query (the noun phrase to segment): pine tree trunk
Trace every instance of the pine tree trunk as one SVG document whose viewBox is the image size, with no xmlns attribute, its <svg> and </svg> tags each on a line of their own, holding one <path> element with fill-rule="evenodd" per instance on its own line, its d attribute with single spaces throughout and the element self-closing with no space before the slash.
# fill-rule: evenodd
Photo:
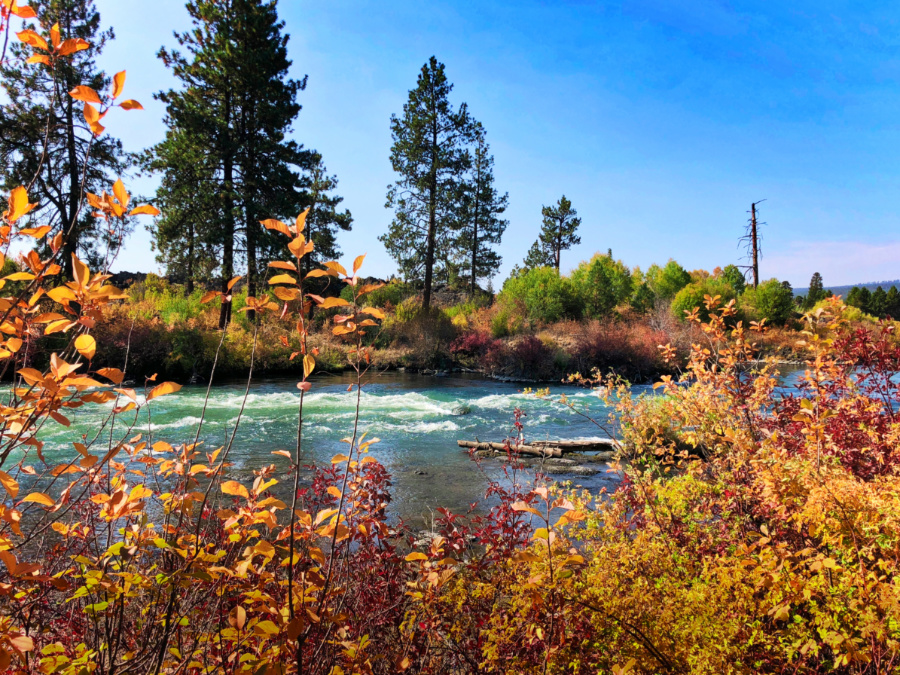
<svg viewBox="0 0 900 675">
<path fill-rule="evenodd" d="M 473 239 L 471 265 L 471 288 L 470 295 L 474 299 L 476 292 L 476 276 L 477 262 L 478 240 L 478 231 L 479 201 L 480 174 L 476 179 L 476 196 L 474 213 L 473 232 Z"/>
<path fill-rule="evenodd" d="M 561 272 L 560 271 L 561 253 L 561 245 L 562 229 L 563 223 L 560 219 L 557 236 L 557 240 L 555 250 L 555 265 L 557 273 Z"/>
<path fill-rule="evenodd" d="M 185 287 L 186 295 L 191 295 L 194 290 L 194 258 L 195 236 L 193 218 L 188 218 L 188 239 L 187 262 L 187 275 Z"/>
<path fill-rule="evenodd" d="M 429 223 L 426 252 L 424 289 L 423 298 L 423 309 L 428 310 L 431 304 L 432 287 L 436 232 L 437 186 L 438 156 L 438 132 L 436 111 L 432 112 L 432 156 L 429 195 Z M 434 103 L 434 95 L 432 94 L 432 106 Z"/>
<path fill-rule="evenodd" d="M 63 233 L 63 267 L 66 278 L 74 280 L 74 271 L 73 256 L 77 254 L 78 233 L 77 221 L 80 198 L 80 182 L 79 178 L 75 128 L 74 99 L 69 95 L 65 96 L 66 103 L 65 132 L 66 136 L 69 168 L 69 206 L 68 213 L 63 214 L 64 220 L 61 226 Z M 71 35 L 71 19 L 70 8 L 66 8 L 66 27 L 67 35 Z M 72 87 L 66 86 L 64 90 L 69 91 Z"/>
<path fill-rule="evenodd" d="M 755 203 L 752 203 L 751 208 L 751 228 L 752 250 L 752 259 L 753 281 L 754 288 L 757 288 L 759 284 L 758 250 L 757 221 Z"/>
<path fill-rule="evenodd" d="M 223 173 L 225 196 L 223 202 L 225 211 L 223 229 L 222 292 L 224 296 L 220 311 L 219 324 L 219 329 L 225 329 L 230 321 L 232 308 L 231 293 L 227 286 L 228 282 L 234 275 L 234 243 L 235 227 L 233 185 L 234 160 L 230 135 L 231 113 L 231 95 L 226 93 L 225 102 L 225 154 L 223 162 Z"/>
</svg>

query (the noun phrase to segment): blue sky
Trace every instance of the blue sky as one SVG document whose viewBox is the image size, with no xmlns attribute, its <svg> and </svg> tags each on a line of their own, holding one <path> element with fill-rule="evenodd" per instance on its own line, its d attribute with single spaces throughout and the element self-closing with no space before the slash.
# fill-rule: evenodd
<svg viewBox="0 0 900 675">
<path fill-rule="evenodd" d="M 294 138 L 321 152 L 355 218 L 354 230 L 339 241 L 347 257 L 367 252 L 366 272 L 386 276 L 396 269 L 376 237 L 387 229 L 392 214 L 384 208 L 386 186 L 394 179 L 389 163 L 389 116 L 400 110 L 422 64 L 433 54 L 446 65 L 455 104 L 464 101 L 486 128 L 495 158 L 496 186 L 510 195 L 509 226 L 501 251 L 505 259 L 494 284 L 502 283 L 512 265 L 521 261 L 539 231 L 541 206 L 567 194 L 583 218 L 581 245 L 563 255 L 564 269 L 608 247 L 628 264 L 644 267 L 673 257 L 689 269 L 739 262 L 738 243 L 751 201 L 765 199 L 762 272 L 804 287 L 815 270 L 831 285 L 900 277 L 898 118 L 900 114 L 900 5 L 886 2 L 719 2 L 715 0 L 624 0 L 620 2 L 450 2 L 280 1 L 296 76 L 310 75 Z M 108 128 L 136 151 L 161 139 L 163 110 L 151 94 L 174 83 L 154 54 L 189 22 L 179 0 L 96 0 L 105 23 L 114 26 L 118 39 L 108 47 L 102 63 L 109 71 L 128 69 L 127 95 L 143 102 L 146 111 L 110 115 Z M 116 267 L 133 271 L 156 270 L 146 231 L 134 233 Z M 154 181 L 136 178 L 131 185 L 151 194 Z"/>
</svg>

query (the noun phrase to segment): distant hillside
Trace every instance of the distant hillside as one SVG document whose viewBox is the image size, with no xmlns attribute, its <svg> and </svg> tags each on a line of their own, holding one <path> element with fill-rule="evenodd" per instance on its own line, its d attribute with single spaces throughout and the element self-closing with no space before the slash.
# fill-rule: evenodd
<svg viewBox="0 0 900 675">
<path fill-rule="evenodd" d="M 838 286 L 825 286 L 826 289 L 831 291 L 835 295 L 846 297 L 847 293 L 855 286 L 868 288 L 870 291 L 874 291 L 880 285 L 885 291 L 889 290 L 891 286 L 897 286 L 900 291 L 900 279 L 894 279 L 896 280 L 880 281 Z M 804 296 L 808 293 L 808 288 L 797 288 L 793 290 L 795 296 Z"/>
</svg>

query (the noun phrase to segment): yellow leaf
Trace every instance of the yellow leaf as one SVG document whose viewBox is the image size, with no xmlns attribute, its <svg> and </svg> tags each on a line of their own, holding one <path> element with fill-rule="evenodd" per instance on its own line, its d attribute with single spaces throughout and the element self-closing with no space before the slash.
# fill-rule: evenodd
<svg viewBox="0 0 900 675">
<path fill-rule="evenodd" d="M 91 335 L 83 334 L 78 337 L 75 341 L 75 348 L 80 354 L 89 360 L 93 358 L 96 351 L 96 341 Z"/>
<path fill-rule="evenodd" d="M 9 281 L 22 281 L 33 280 L 35 277 L 35 275 L 27 272 L 16 272 L 3 278 Z"/>
<path fill-rule="evenodd" d="M 304 379 L 308 378 L 313 371 L 315 366 L 315 360 L 313 356 L 308 354 L 303 357 L 303 363 Z"/>
<path fill-rule="evenodd" d="M 295 284 L 297 283 L 295 278 L 287 274 L 281 274 L 276 276 L 269 280 L 269 285 L 280 284 Z"/>
<path fill-rule="evenodd" d="M 338 454 L 333 457 L 331 461 L 332 464 L 336 464 L 343 463 L 349 461 L 349 457 L 343 454 Z"/>
<path fill-rule="evenodd" d="M 0 482 L 10 496 L 10 497 L 14 498 L 17 496 L 19 488 L 18 482 L 8 474 L 0 470 Z"/>
<path fill-rule="evenodd" d="M 73 272 L 75 277 L 75 281 L 82 286 L 86 286 L 90 278 L 90 272 L 87 266 L 83 262 L 79 260 L 75 254 L 72 254 L 73 268 Z"/>
<path fill-rule="evenodd" d="M 243 485 L 236 481 L 227 481 L 221 485 L 222 493 L 236 496 L 240 496 L 245 498 L 249 498 L 249 493 Z"/>
<path fill-rule="evenodd" d="M 364 254 L 357 257 L 354 261 L 353 265 L 353 269 L 354 275 L 360 269 L 367 254 Z"/>
<path fill-rule="evenodd" d="M 52 508 L 55 504 L 54 500 L 47 495 L 43 493 L 31 493 L 22 500 L 22 503 L 31 502 L 41 504 Z"/>
<path fill-rule="evenodd" d="M 118 98 L 121 94 L 123 90 L 126 77 L 126 71 L 121 71 L 114 76 L 113 81 L 113 88 L 112 95 L 113 99 Z"/>
<path fill-rule="evenodd" d="M 79 85 L 69 92 L 70 96 L 74 99 L 87 103 L 94 103 L 98 105 L 102 104 L 101 100 L 97 92 L 89 86 L 83 85 Z M 86 119 L 88 115 L 86 105 L 85 115 Z"/>
<path fill-rule="evenodd" d="M 152 389 L 148 395 L 146 400 L 149 401 L 157 397 L 177 392 L 182 388 L 182 385 L 172 382 L 163 382 Z"/>
<path fill-rule="evenodd" d="M 420 552 L 412 552 L 405 557 L 405 561 L 409 562 L 418 561 L 428 561 L 428 556 Z"/>
<path fill-rule="evenodd" d="M 325 267 L 334 271 L 344 276 L 348 276 L 345 268 L 336 261 L 325 262 L 324 265 Z"/>
</svg>

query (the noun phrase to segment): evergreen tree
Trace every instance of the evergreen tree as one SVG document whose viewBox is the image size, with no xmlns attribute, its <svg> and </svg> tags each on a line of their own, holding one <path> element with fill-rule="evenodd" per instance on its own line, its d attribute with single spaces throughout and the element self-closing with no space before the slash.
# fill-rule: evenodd
<svg viewBox="0 0 900 675">
<path fill-rule="evenodd" d="M 539 240 L 544 250 L 552 254 L 553 263 L 558 273 L 560 269 L 561 252 L 579 244 L 582 240 L 576 233 L 581 223 L 581 219 L 577 217 L 577 211 L 573 209 L 570 201 L 563 195 L 555 206 L 542 206 L 543 221 Z"/>
<path fill-rule="evenodd" d="M 864 312 L 871 314 L 871 291 L 866 287 L 860 287 L 858 294 L 856 306 Z"/>
<path fill-rule="evenodd" d="M 811 279 L 804 307 L 809 310 L 820 301 L 825 298 L 825 292 L 822 277 L 819 272 L 815 272 Z"/>
<path fill-rule="evenodd" d="M 243 252 L 249 293 L 255 295 L 269 260 L 278 253 L 282 243 L 259 223 L 265 218 L 292 218 L 309 202 L 301 174 L 312 167 L 314 154 L 286 137 L 300 108 L 296 95 L 306 87 L 306 79 L 288 79 L 287 37 L 278 18 L 274 0 L 192 0 L 186 5 L 195 28 L 176 37 L 186 53 L 162 49 L 158 55 L 184 86 L 157 95 L 167 105 L 167 138 L 152 150 L 148 165 L 163 172 L 163 194 L 176 214 L 156 228 L 170 234 L 157 240 L 162 258 L 174 260 L 203 256 L 187 265 L 194 270 L 212 266 L 218 274 L 223 292 L 239 267 Z M 190 198 L 190 171 L 201 171 L 204 181 L 196 190 L 206 189 L 216 206 L 203 211 L 193 230 L 184 227 L 179 238 L 175 221 L 193 208 L 181 200 Z M 187 168 L 184 158 L 204 152 L 209 156 L 200 169 Z M 230 321 L 231 300 L 222 304 L 220 328 Z"/>
<path fill-rule="evenodd" d="M 65 234 L 61 261 L 67 277 L 72 278 L 72 254 L 76 254 L 94 268 L 104 269 L 131 229 L 129 222 L 124 230 L 110 231 L 105 223 L 92 215 L 92 209 L 84 207 L 84 193 L 110 191 L 112 183 L 130 166 L 120 142 L 106 131 L 94 137 L 83 118 L 83 106 L 68 95 L 76 86 L 86 85 L 101 93 L 109 87 L 110 79 L 97 68 L 96 62 L 109 40 L 115 38 L 112 29 L 102 30 L 100 16 L 92 0 L 32 0 L 30 4 L 45 25 L 28 25 L 52 44 L 50 27 L 58 23 L 60 40 L 80 38 L 90 43 L 90 47 L 58 60 L 53 70 L 42 64 L 25 62 L 35 51 L 17 40 L 10 43 L 12 57 L 0 65 L 0 74 L 5 100 L 0 108 L 0 169 L 5 191 L 21 185 L 28 186 L 31 199 L 40 205 L 28 215 L 28 222 L 34 226 L 49 224 L 57 231 Z"/>
<path fill-rule="evenodd" d="M 886 304 L 886 312 L 887 316 L 895 320 L 900 319 L 900 293 L 895 286 L 893 286 L 887 291 Z"/>
<path fill-rule="evenodd" d="M 478 279 L 493 277 L 502 260 L 494 247 L 500 244 L 502 236 L 508 225 L 508 221 L 501 218 L 508 205 L 508 193 L 500 194 L 494 186 L 493 164 L 495 160 L 490 153 L 483 129 L 479 123 L 475 130 L 475 146 L 472 154 L 471 167 L 463 187 L 461 227 L 457 245 L 461 253 L 465 252 L 464 269 L 467 269 L 471 296 L 475 296 Z"/>
<path fill-rule="evenodd" d="M 528 270 L 546 266 L 554 266 L 555 260 L 552 252 L 539 237 L 532 245 L 527 254 L 523 264 L 523 269 Z"/>
<path fill-rule="evenodd" d="M 339 211 L 338 206 L 344 201 L 342 197 L 332 194 L 338 184 L 337 177 L 329 174 L 320 153 L 314 153 L 310 172 L 303 185 L 307 192 L 310 211 L 306 218 L 307 238 L 315 243 L 315 247 L 309 255 L 305 256 L 302 262 L 305 273 L 320 263 L 340 257 L 340 249 L 337 243 L 337 231 L 350 231 L 352 227 L 352 216 L 348 210 Z"/>
<path fill-rule="evenodd" d="M 390 157 L 392 168 L 400 177 L 388 188 L 386 207 L 394 209 L 394 218 L 387 233 L 379 237 L 407 280 L 424 278 L 423 308 L 430 307 L 436 262 L 448 260 L 458 224 L 463 181 L 471 161 L 466 146 L 475 139 L 475 126 L 464 103 L 455 111 L 448 98 L 453 86 L 447 80 L 444 66 L 433 55 L 422 68 L 415 89 L 411 90 L 401 116 L 391 116 L 392 147 Z"/>
<path fill-rule="evenodd" d="M 869 308 L 871 314 L 879 318 L 884 318 L 887 314 L 887 294 L 881 286 L 878 286 L 871 296 Z"/>
</svg>

